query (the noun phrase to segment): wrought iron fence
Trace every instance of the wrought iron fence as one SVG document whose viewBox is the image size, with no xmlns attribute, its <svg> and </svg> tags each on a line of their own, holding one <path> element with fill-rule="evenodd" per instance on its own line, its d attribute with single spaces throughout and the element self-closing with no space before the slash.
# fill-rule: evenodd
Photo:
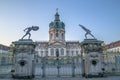
<svg viewBox="0 0 120 80">
<path fill-rule="evenodd" d="M 104 63 L 103 61 L 104 65 L 105 71 L 109 76 L 109 74 L 112 75 L 120 75 L 120 52 L 105 52 L 104 55 Z"/>
<path fill-rule="evenodd" d="M 77 76 L 81 76 L 82 74 L 81 58 L 79 57 L 79 60 L 75 60 L 78 59 L 78 56 L 77 58 L 75 57 L 58 57 L 60 58 L 54 57 L 46 57 L 48 58 L 44 57 L 41 57 L 39 61 L 39 62 L 36 63 L 36 69 L 35 73 L 37 74 L 34 74 L 42 77 L 53 76 L 59 77 L 68 76 L 74 77 Z"/>
<path fill-rule="evenodd" d="M 79 56 L 72 57 L 68 56 L 66 57 L 57 57 L 59 58 L 55 57 L 40 57 L 37 59 L 35 59 L 35 74 L 36 76 L 45 77 L 53 76 L 58 77 L 65 77 L 63 76 L 73 77 L 77 76 L 81 77 L 82 75 L 82 64 L 81 59 L 83 59 Z M 109 58 L 109 56 L 113 53 L 106 53 L 106 58 L 107 56 L 106 61 L 105 59 L 103 63 L 104 63 L 103 67 L 104 67 L 103 71 L 107 74 L 114 75 L 120 75 L 120 63 L 118 60 L 117 62 L 117 58 L 115 61 L 111 61 L 110 63 Z M 9 58 L 8 57 L 10 56 L 5 57 L 4 55 L 4 59 L 0 58 L 1 59 L 0 61 L 2 61 L 2 64 L 0 64 L 0 76 L 3 75 L 7 75 L 11 74 L 11 71 L 13 67 L 13 65 L 12 61 L 9 61 L 13 59 Z M 114 57 L 116 56 L 120 56 L 118 55 L 114 55 Z M 113 54 L 115 54 L 114 52 Z"/>
</svg>

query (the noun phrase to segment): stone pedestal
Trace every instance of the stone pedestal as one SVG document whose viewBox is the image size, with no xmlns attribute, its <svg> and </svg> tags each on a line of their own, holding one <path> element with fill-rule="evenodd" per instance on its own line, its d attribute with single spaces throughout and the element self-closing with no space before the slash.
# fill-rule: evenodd
<svg viewBox="0 0 120 80">
<path fill-rule="evenodd" d="M 13 70 L 14 68 L 13 72 L 14 71 L 12 75 L 14 79 L 15 78 L 33 78 L 34 76 L 34 59 L 35 47 L 35 43 L 30 39 L 21 39 L 18 41 L 13 42 L 14 46 L 15 44 L 14 53 L 14 67 Z"/>
<path fill-rule="evenodd" d="M 82 66 L 83 70 L 82 73 L 84 77 L 89 77 L 102 76 L 103 75 L 102 70 L 102 60 L 103 62 L 102 55 L 102 48 L 101 43 L 102 45 L 103 41 L 100 41 L 96 39 L 85 39 L 81 44 L 81 48 L 82 58 L 82 62 L 83 68 Z"/>
</svg>

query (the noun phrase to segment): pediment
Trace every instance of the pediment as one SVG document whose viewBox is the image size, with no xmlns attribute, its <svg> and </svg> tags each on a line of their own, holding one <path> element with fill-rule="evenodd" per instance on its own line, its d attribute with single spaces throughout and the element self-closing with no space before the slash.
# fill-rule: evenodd
<svg viewBox="0 0 120 80">
<path fill-rule="evenodd" d="M 65 47 L 65 43 L 61 42 L 56 42 L 58 41 L 55 42 L 50 44 L 50 46 L 58 46 Z"/>
</svg>

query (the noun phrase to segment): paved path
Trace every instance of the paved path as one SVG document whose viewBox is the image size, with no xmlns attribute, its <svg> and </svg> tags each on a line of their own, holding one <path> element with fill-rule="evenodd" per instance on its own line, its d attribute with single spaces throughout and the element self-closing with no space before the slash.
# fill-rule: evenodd
<svg viewBox="0 0 120 80">
<path fill-rule="evenodd" d="M 9 78 L 0 79 L 1 80 L 120 80 L 120 76 L 109 76 L 109 77 L 95 78 L 78 78 L 80 77 L 74 78 L 69 78 L 71 77 L 67 78 L 43 78 L 29 79 L 7 79 Z"/>
</svg>

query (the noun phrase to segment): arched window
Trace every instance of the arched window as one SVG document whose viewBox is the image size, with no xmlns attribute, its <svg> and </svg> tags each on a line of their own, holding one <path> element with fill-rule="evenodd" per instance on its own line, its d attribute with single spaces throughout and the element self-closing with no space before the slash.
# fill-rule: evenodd
<svg viewBox="0 0 120 80">
<path fill-rule="evenodd" d="M 53 35 L 54 34 L 50 34 L 50 39 L 52 39 Z"/>
<path fill-rule="evenodd" d="M 61 51 L 61 55 L 64 55 L 64 49 L 62 47 Z"/>
<path fill-rule="evenodd" d="M 51 56 L 55 55 L 54 54 L 54 49 L 52 48 L 50 52 Z"/>
<path fill-rule="evenodd" d="M 56 49 L 56 56 L 59 57 L 59 49 Z"/>
</svg>

